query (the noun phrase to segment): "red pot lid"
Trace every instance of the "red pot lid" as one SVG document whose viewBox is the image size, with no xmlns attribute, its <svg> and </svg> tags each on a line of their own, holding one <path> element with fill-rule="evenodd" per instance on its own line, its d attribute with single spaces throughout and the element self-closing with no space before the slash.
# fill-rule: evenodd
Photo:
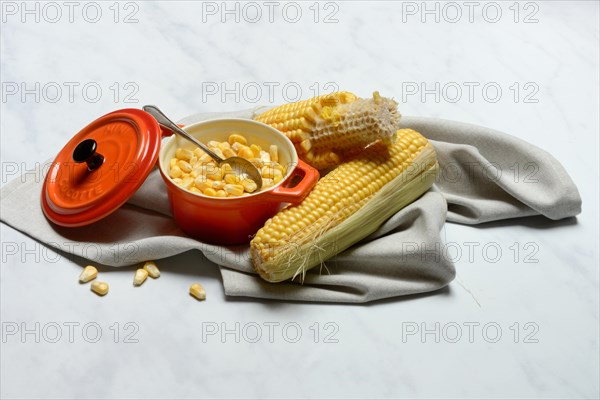
<svg viewBox="0 0 600 400">
<path fill-rule="evenodd" d="M 161 139 L 161 130 L 157 122 L 150 114 L 138 109 L 123 109 L 104 115 L 87 126 L 71 139 L 56 157 L 44 181 L 41 197 L 43 212 L 49 220 L 61 226 L 74 227 L 87 225 L 102 219 L 116 210 L 132 196 L 142 184 L 154 166 L 158 157 Z"/>
</svg>

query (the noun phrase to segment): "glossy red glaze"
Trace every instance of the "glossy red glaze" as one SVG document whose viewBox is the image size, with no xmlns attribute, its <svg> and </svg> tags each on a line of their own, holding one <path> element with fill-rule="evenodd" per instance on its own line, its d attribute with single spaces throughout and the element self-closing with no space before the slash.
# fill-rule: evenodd
<svg viewBox="0 0 600 400">
<path fill-rule="evenodd" d="M 150 114 L 138 109 L 125 109 L 109 113 L 99 118 L 84 128 L 69 141 L 57 155 L 44 180 L 41 197 L 42 209 L 47 218 L 58 225 L 69 227 L 77 227 L 91 224 L 105 217 L 116 210 L 134 194 L 144 181 L 158 158 L 160 146 L 161 132 L 157 122 Z M 94 171 L 89 171 L 85 162 L 78 163 L 73 160 L 73 152 L 77 145 L 89 138 L 97 143 L 96 152 L 104 157 L 102 164 Z"/>
</svg>

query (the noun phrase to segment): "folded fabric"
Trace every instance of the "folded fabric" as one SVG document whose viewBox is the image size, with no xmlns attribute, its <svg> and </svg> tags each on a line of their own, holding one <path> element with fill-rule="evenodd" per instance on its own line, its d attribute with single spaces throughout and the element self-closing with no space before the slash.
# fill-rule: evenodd
<svg viewBox="0 0 600 400">
<path fill-rule="evenodd" d="M 402 126 L 415 129 L 431 140 L 438 154 L 440 173 L 435 186 L 421 197 L 389 219 L 373 234 L 327 262 L 322 268 L 314 268 L 307 273 L 304 282 L 268 283 L 255 274 L 250 259 L 248 246 L 214 246 L 186 237 L 170 217 L 170 206 L 161 176 L 156 168 L 128 203 L 106 218 L 87 227 L 63 228 L 49 223 L 40 209 L 41 180 L 32 175 L 14 179 L 1 189 L 1 221 L 51 247 L 83 257 L 100 264 L 117 267 L 130 265 L 152 259 L 160 259 L 196 249 L 220 268 L 226 295 L 287 300 L 357 303 L 398 296 L 434 291 L 447 285 L 455 277 L 455 267 L 444 255 L 440 232 L 445 221 L 469 224 L 541 214 L 555 220 L 575 216 L 581 211 L 581 200 L 576 187 L 560 163 L 545 151 L 512 136 L 483 127 L 439 119 L 416 117 L 403 117 Z M 256 109 L 232 113 L 200 114 L 185 118 L 179 123 L 188 124 L 207 119 L 225 117 L 252 118 Z"/>
</svg>

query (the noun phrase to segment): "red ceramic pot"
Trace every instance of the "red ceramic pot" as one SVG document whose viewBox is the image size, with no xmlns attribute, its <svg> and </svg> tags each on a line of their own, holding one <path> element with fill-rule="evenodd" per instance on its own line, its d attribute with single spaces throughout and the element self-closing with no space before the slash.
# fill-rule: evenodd
<svg viewBox="0 0 600 400">
<path fill-rule="evenodd" d="M 246 137 L 249 143 L 256 144 L 267 150 L 270 145 L 277 144 L 279 151 L 279 163 L 287 167 L 287 173 L 283 180 L 272 187 L 247 196 L 227 198 L 215 198 L 192 192 L 177 185 L 169 177 L 170 161 L 178 147 L 191 148 L 196 147 L 184 139 L 174 135 L 162 144 L 159 156 L 160 171 L 165 182 L 174 219 L 184 232 L 201 241 L 216 244 L 237 244 L 248 243 L 256 232 L 264 225 L 265 221 L 271 217 L 286 203 L 298 204 L 307 196 L 319 179 L 318 171 L 300 160 L 292 143 L 284 134 L 266 124 L 246 119 L 214 119 L 185 126 L 184 130 L 204 143 L 211 140 L 225 141 L 232 132 L 240 133 Z M 293 181 L 295 185 L 290 187 Z"/>
</svg>

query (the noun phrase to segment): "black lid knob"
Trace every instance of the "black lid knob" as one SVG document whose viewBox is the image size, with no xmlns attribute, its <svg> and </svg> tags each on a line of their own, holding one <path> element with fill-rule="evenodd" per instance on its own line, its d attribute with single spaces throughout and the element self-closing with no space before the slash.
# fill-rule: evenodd
<svg viewBox="0 0 600 400">
<path fill-rule="evenodd" d="M 92 171 L 100 167 L 104 160 L 104 157 L 100 154 L 96 152 L 97 144 L 95 140 L 91 139 L 86 139 L 78 144 L 72 153 L 72 157 L 75 162 L 79 163 L 86 162 L 88 167 L 88 171 Z"/>
</svg>

